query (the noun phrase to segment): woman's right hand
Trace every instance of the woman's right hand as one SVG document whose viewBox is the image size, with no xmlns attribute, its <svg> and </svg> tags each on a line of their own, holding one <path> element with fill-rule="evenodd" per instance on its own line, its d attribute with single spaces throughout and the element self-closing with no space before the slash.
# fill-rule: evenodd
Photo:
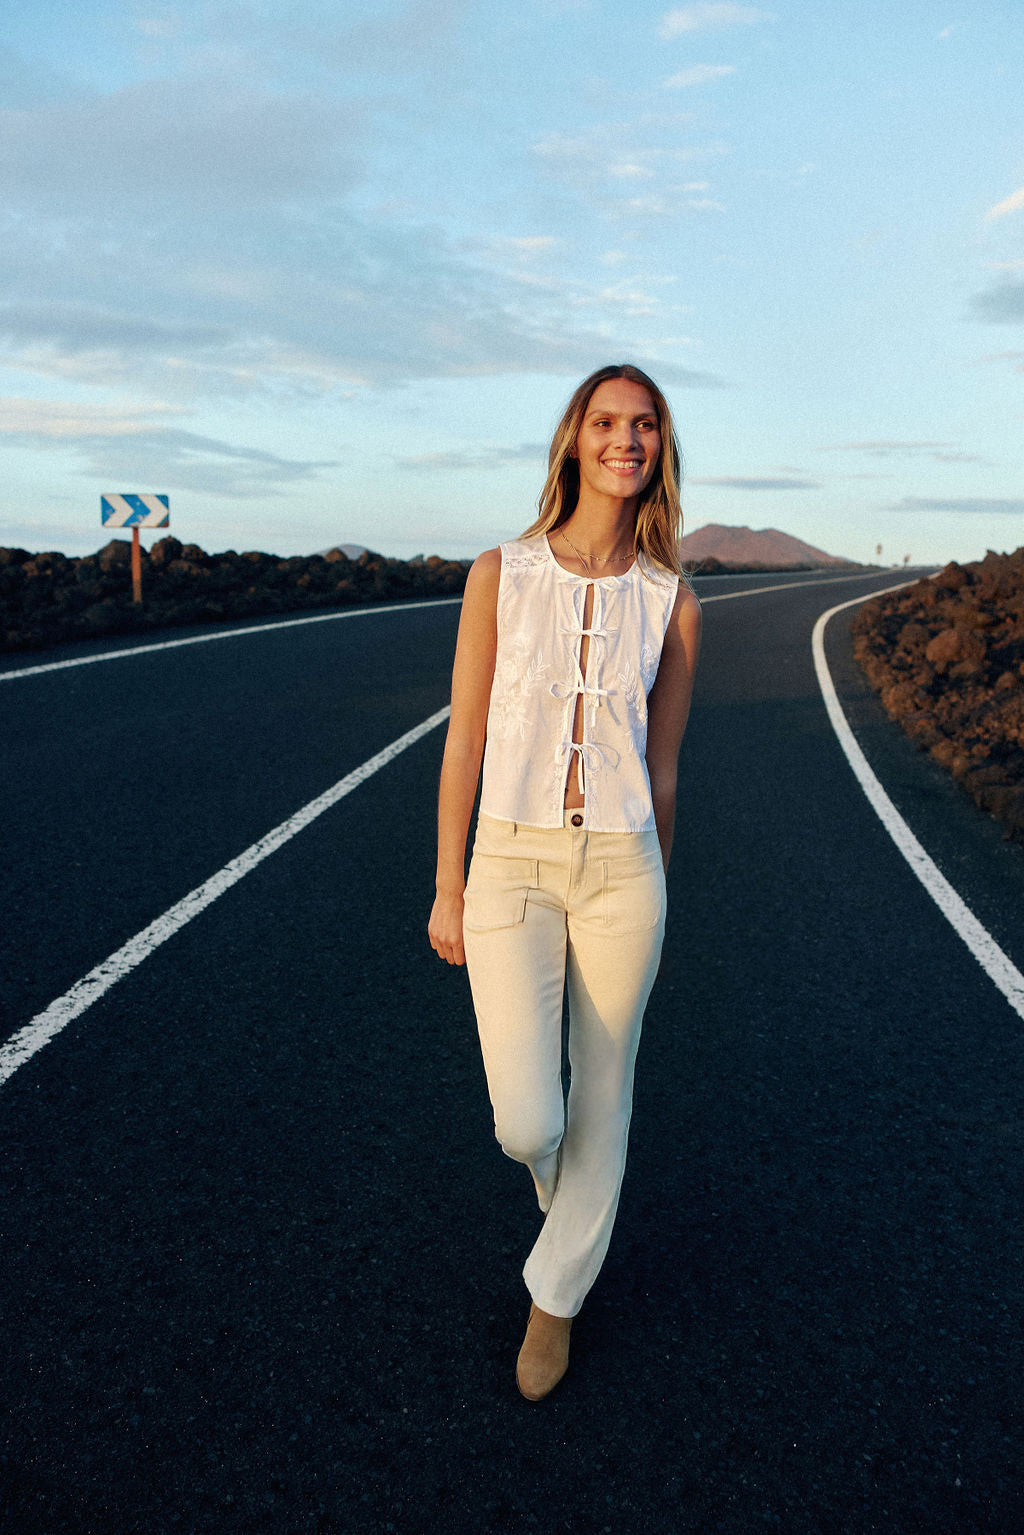
<svg viewBox="0 0 1024 1535">
<path fill-rule="evenodd" d="M 456 895 L 436 895 L 428 924 L 428 932 L 431 945 L 435 952 L 450 965 L 462 966 L 466 962 L 463 941 L 463 896 L 461 892 Z"/>
</svg>

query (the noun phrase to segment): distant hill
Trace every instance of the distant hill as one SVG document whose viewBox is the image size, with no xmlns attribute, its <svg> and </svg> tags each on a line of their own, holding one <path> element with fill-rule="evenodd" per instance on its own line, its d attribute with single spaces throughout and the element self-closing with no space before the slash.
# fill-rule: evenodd
<svg viewBox="0 0 1024 1535">
<path fill-rule="evenodd" d="M 357 560 L 367 551 L 365 546 L 348 543 L 343 543 L 324 550 L 318 551 L 319 557 L 325 557 L 336 549 L 340 549 L 349 560 Z"/>
<path fill-rule="evenodd" d="M 798 565 L 841 566 L 851 564 L 849 560 L 831 555 L 781 531 L 773 529 L 753 530 L 747 527 L 708 524 L 683 537 L 681 546 L 684 559 L 688 561 L 712 558 L 725 564 L 762 565 L 775 568 Z"/>
</svg>

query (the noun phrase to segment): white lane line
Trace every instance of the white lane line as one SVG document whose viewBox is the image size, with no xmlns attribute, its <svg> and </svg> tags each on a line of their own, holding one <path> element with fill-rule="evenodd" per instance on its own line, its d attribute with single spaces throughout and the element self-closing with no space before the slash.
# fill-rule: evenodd
<svg viewBox="0 0 1024 1535">
<path fill-rule="evenodd" d="M 850 574 L 828 578 L 788 582 L 771 586 L 751 588 L 738 592 L 733 592 L 699 598 L 702 606 L 713 602 L 779 591 L 799 587 L 815 587 L 847 581 L 877 577 L 881 572 L 876 571 L 865 574 L 857 575 Z M 907 581 L 897 584 L 902 587 L 923 577 L 916 575 Z M 865 601 L 867 597 L 854 599 L 852 601 Z M 893 590 L 898 588 L 892 587 L 883 590 Z M 872 593 L 867 596 L 879 595 Z"/>
<path fill-rule="evenodd" d="M 367 779 L 448 718 L 450 710 L 447 705 L 374 755 L 239 855 L 103 961 L 8 1040 L 0 1050 L 0 1086 L 31 1057 L 174 934 L 263 861 Z"/>
<path fill-rule="evenodd" d="M 0 673 L 0 682 L 97 663 L 117 660 L 171 649 L 258 634 L 275 632 L 299 626 L 415 609 L 461 603 L 461 597 L 379 605 L 369 605 L 287 620 L 160 642 L 33 666 Z"/>
<path fill-rule="evenodd" d="M 364 606 L 286 620 L 154 643 L 0 672 L 0 682 L 19 679 L 72 668 L 144 655 L 171 649 L 265 633 L 271 633 L 304 625 L 461 603 L 460 597 Z M 804 586 L 824 585 L 844 580 L 869 579 L 878 572 L 867 575 L 850 575 L 793 582 L 704 597 L 700 599 L 702 604 Z"/>
<path fill-rule="evenodd" d="M 879 818 L 910 867 L 967 947 L 1018 1015 L 1024 1020 L 1024 976 L 983 926 L 922 847 L 873 772 L 842 711 L 825 656 L 824 635 L 828 622 L 835 614 L 881 593 L 873 593 L 837 605 L 820 616 L 813 631 L 812 646 L 815 668 L 830 721 L 852 769 Z M 896 590 L 910 582 L 904 582 L 885 590 Z"/>
</svg>

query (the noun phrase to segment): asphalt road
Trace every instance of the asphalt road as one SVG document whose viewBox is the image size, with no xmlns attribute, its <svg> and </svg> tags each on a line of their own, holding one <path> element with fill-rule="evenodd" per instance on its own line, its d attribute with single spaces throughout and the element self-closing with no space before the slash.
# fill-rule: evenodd
<svg viewBox="0 0 1024 1535">
<path fill-rule="evenodd" d="M 666 950 L 641 1049 L 629 1166 L 611 1255 L 576 1327 L 571 1375 L 546 1404 L 521 1401 L 512 1374 L 528 1301 L 518 1273 L 537 1226 L 527 1178 L 494 1144 L 465 976 L 437 962 L 424 937 L 434 872 L 432 812 L 444 729 L 430 732 L 253 870 L 86 1010 L 0 1087 L 0 1300 L 3 1316 L 0 1530 L 5 1535 L 236 1535 L 431 1531 L 819 1535 L 1014 1535 L 1023 1528 L 1021 1175 L 1024 1029 L 893 847 L 853 777 L 830 728 L 811 667 L 810 630 L 823 609 L 898 578 L 700 581 L 706 605 L 705 654 L 684 760 Z M 1 682 L 5 918 L 0 943 L 5 1038 L 234 856 L 446 702 L 457 605 L 344 617 Z M 940 866 L 1018 966 L 1024 967 L 1024 856 L 882 717 L 851 660 L 846 613 L 829 626 L 829 659 L 849 716 L 876 772 Z M 8 660 L 9 672 L 87 650 Z"/>
</svg>

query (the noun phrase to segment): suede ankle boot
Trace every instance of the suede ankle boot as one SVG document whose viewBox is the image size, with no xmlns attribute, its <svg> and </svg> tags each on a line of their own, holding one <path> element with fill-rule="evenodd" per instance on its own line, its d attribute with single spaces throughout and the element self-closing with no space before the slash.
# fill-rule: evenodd
<svg viewBox="0 0 1024 1535">
<path fill-rule="evenodd" d="M 568 1366 L 570 1331 L 573 1319 L 550 1315 L 531 1303 L 528 1325 L 524 1341 L 518 1357 L 516 1376 L 518 1387 L 523 1396 L 532 1401 L 542 1400 L 555 1387 L 565 1374 Z"/>
</svg>

